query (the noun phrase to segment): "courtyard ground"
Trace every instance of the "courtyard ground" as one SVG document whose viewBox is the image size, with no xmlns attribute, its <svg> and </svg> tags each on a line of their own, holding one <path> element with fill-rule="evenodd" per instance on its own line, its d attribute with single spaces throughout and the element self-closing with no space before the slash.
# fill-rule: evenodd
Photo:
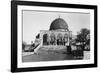
<svg viewBox="0 0 100 73">
<path fill-rule="evenodd" d="M 63 53 L 55 51 L 43 51 L 41 50 L 40 52 L 36 54 L 37 53 L 29 52 L 24 52 L 24 54 L 22 58 L 22 61 L 25 62 L 33 62 L 46 61 L 52 61 L 65 60 L 78 60 L 76 59 L 75 59 L 73 55 L 71 54 Z M 90 55 L 89 51 L 86 51 L 85 50 L 83 59 L 89 59 Z"/>
</svg>

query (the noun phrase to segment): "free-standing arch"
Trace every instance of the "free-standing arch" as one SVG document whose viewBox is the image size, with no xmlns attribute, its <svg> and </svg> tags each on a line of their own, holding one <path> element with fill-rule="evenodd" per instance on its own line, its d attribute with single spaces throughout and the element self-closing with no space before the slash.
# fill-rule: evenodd
<svg viewBox="0 0 100 73">
<path fill-rule="evenodd" d="M 50 38 L 50 44 L 52 45 L 56 45 L 56 37 L 54 33 L 51 33 Z"/>
<path fill-rule="evenodd" d="M 64 35 L 64 40 L 63 38 L 64 42 L 64 46 L 67 42 L 68 44 L 68 34 L 66 32 Z"/>
<path fill-rule="evenodd" d="M 48 34 L 44 34 L 43 37 L 43 45 L 48 45 Z"/>
<path fill-rule="evenodd" d="M 63 40 L 62 39 L 63 37 L 61 33 L 60 32 L 57 36 L 57 45 L 63 45 Z"/>
</svg>

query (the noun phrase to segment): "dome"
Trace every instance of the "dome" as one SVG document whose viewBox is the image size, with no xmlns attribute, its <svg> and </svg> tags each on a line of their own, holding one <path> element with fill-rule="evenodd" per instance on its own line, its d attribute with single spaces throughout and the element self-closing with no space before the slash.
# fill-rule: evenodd
<svg viewBox="0 0 100 73">
<path fill-rule="evenodd" d="M 64 19 L 60 18 L 55 19 L 53 22 L 52 22 L 50 26 L 50 30 L 54 30 L 61 29 L 68 30 L 68 26 Z"/>
</svg>

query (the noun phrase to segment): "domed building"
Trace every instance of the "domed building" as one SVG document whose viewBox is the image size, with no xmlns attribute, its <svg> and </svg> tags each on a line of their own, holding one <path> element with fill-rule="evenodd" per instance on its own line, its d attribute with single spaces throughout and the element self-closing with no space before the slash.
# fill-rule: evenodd
<svg viewBox="0 0 100 73">
<path fill-rule="evenodd" d="M 49 30 L 40 30 L 40 34 L 41 46 L 46 47 L 63 47 L 67 45 L 69 45 L 70 40 L 69 39 L 71 36 L 71 31 L 69 31 L 67 22 L 63 19 L 61 18 L 56 18 L 53 22 L 52 20 Z"/>
<path fill-rule="evenodd" d="M 52 22 L 50 26 L 50 30 L 56 30 L 60 29 L 61 30 L 65 30 L 70 31 L 68 29 L 68 25 L 65 21 L 65 20 L 61 18 L 58 18 L 56 19 Z"/>
</svg>

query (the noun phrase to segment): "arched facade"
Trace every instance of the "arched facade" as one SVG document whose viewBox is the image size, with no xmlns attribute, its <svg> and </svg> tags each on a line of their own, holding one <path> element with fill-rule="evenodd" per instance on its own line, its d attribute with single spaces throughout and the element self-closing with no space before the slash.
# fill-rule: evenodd
<svg viewBox="0 0 100 73">
<path fill-rule="evenodd" d="M 48 45 L 48 34 L 43 34 L 43 45 Z"/>
<path fill-rule="evenodd" d="M 50 29 L 48 30 L 41 30 L 40 33 L 40 38 L 42 42 L 41 41 L 41 46 L 48 47 L 53 47 L 54 45 L 54 47 L 67 46 L 65 45 L 70 43 L 69 42 L 70 32 L 68 28 L 68 24 L 66 23 L 64 19 L 60 18 L 55 19 L 52 23 L 51 22 Z"/>
<path fill-rule="evenodd" d="M 50 36 L 50 45 L 55 45 L 56 43 L 56 37 L 54 33 L 51 33 Z"/>
<path fill-rule="evenodd" d="M 64 44 L 65 46 L 68 41 L 68 34 L 65 33 L 64 35 L 63 42 L 64 40 Z"/>
<path fill-rule="evenodd" d="M 60 33 L 58 33 L 57 38 L 57 45 L 63 45 L 63 35 Z"/>
<path fill-rule="evenodd" d="M 51 32 L 53 31 L 42 31 L 42 33 L 43 37 L 42 35 L 43 40 L 42 38 L 43 42 L 42 41 L 43 44 L 41 45 L 46 46 L 51 46 L 49 45 L 54 46 L 66 46 L 66 43 L 69 43 L 69 32 L 55 31 Z"/>
</svg>

